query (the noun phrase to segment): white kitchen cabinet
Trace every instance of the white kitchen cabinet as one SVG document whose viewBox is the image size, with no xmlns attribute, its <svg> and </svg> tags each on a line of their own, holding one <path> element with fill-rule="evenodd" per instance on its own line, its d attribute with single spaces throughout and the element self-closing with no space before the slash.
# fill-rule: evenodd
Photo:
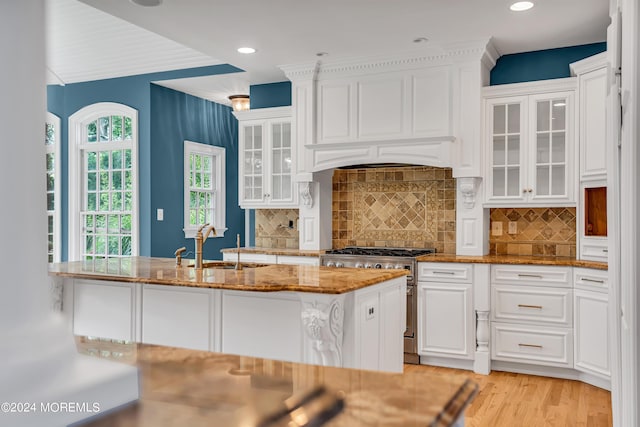
<svg viewBox="0 0 640 427">
<path fill-rule="evenodd" d="M 608 284 L 607 271 L 579 268 L 574 269 L 575 280 L 574 303 L 575 308 L 574 315 L 574 338 L 575 346 L 574 359 L 575 369 L 601 378 L 608 381 L 610 377 L 610 366 L 609 323 Z M 587 377 L 586 381 L 590 382 Z"/>
<path fill-rule="evenodd" d="M 136 284 L 76 279 L 73 285 L 73 331 L 74 335 L 80 335 L 129 341 L 137 340 L 138 313 L 137 306 L 138 296 L 136 290 Z"/>
<path fill-rule="evenodd" d="M 601 53 L 571 64 L 570 67 L 573 74 L 577 75 L 579 87 L 578 97 L 579 101 L 579 117 L 578 121 L 580 162 L 579 174 L 580 178 L 580 191 L 578 199 L 578 259 L 607 262 L 608 258 L 608 246 L 606 224 L 607 148 L 607 95 L 608 67 L 606 53 Z"/>
<path fill-rule="evenodd" d="M 572 72 L 578 77 L 578 88 L 579 110 L 578 118 L 580 163 L 580 181 L 600 180 L 606 181 L 607 172 L 606 167 L 606 133 L 607 66 L 606 53 L 602 53 L 574 63 L 570 65 Z"/>
<path fill-rule="evenodd" d="M 494 206 L 574 206 L 576 182 L 573 169 L 576 148 L 574 134 L 574 93 L 575 79 L 564 79 L 559 83 L 535 83 L 504 85 L 484 89 L 486 160 L 485 178 L 487 187 L 486 205 Z"/>
<path fill-rule="evenodd" d="M 208 351 L 210 350 L 217 351 L 216 339 L 218 334 L 214 333 L 216 325 L 214 311 L 219 311 L 218 303 L 220 291 L 209 289 L 154 285 L 143 285 L 142 312 L 142 342 L 152 344 L 186 348 Z"/>
<path fill-rule="evenodd" d="M 568 368 L 573 368 L 573 276 L 571 267 L 527 265 L 491 265 L 491 358 L 496 361 Z"/>
<path fill-rule="evenodd" d="M 421 263 L 419 267 L 418 282 L 418 355 L 423 356 L 429 356 L 464 359 L 473 359 L 475 350 L 475 313 L 473 307 L 473 287 L 471 281 L 472 264 L 442 263 Z"/>
<path fill-rule="evenodd" d="M 244 208 L 286 208 L 297 207 L 298 197 L 293 178 L 295 173 L 294 161 L 296 157 L 296 148 L 292 138 L 291 107 L 277 107 L 237 112 L 233 113 L 239 121 L 239 205 Z"/>
</svg>

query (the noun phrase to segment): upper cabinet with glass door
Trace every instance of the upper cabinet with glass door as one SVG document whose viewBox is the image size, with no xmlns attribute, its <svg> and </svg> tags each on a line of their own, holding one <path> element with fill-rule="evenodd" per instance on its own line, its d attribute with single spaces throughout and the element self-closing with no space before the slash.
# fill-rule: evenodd
<svg viewBox="0 0 640 427">
<path fill-rule="evenodd" d="M 574 124 L 574 93 L 575 79 L 556 79 L 551 83 L 545 82 L 505 85 L 485 88 L 486 151 L 485 188 L 487 205 L 511 207 L 524 206 L 575 206 L 574 187 L 578 184 L 573 169 L 575 153 Z"/>
<path fill-rule="evenodd" d="M 295 147 L 292 140 L 291 113 L 291 107 L 276 107 L 237 112 L 233 113 L 239 121 L 239 205 L 244 208 L 261 208 L 265 207 L 276 208 L 280 207 L 285 208 L 299 207 L 297 193 L 294 189 L 294 173 Z"/>
</svg>

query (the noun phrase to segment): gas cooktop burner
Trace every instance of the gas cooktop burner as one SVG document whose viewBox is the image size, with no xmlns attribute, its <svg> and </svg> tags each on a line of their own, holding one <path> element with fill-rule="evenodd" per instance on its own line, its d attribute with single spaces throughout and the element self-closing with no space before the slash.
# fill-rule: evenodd
<svg viewBox="0 0 640 427">
<path fill-rule="evenodd" d="M 346 247 L 342 249 L 329 250 L 325 252 L 326 254 L 347 255 L 381 256 L 415 257 L 422 255 L 434 253 L 437 251 L 433 248 L 408 249 L 402 248 L 370 247 L 359 247 L 353 246 L 351 247 Z"/>
</svg>

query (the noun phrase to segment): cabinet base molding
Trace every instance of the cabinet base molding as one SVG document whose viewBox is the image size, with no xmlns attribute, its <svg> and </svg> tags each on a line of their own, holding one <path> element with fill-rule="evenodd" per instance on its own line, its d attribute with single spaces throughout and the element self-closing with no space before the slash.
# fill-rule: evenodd
<svg viewBox="0 0 640 427">
<path fill-rule="evenodd" d="M 491 359 L 489 351 L 475 351 L 475 358 L 473 362 L 473 371 L 479 374 L 488 375 L 491 371 Z"/>
<path fill-rule="evenodd" d="M 555 378 L 559 378 L 580 381 L 603 389 L 610 390 L 611 386 L 610 380 L 599 377 L 588 373 L 582 372 L 569 368 L 564 368 L 517 363 L 502 361 L 491 361 L 491 370 L 542 376 Z"/>
<path fill-rule="evenodd" d="M 459 369 L 474 371 L 474 360 L 457 359 L 429 356 L 420 356 L 420 365 L 426 365 Z"/>
</svg>

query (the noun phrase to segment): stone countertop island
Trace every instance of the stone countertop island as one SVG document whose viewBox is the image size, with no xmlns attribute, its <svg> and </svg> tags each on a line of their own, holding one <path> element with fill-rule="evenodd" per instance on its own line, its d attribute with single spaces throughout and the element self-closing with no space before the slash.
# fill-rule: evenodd
<svg viewBox="0 0 640 427">
<path fill-rule="evenodd" d="M 397 374 L 318 366 L 200 351 L 77 337 L 78 352 L 137 365 L 140 370 L 141 396 L 138 402 L 123 409 L 82 424 L 83 427 L 186 426 L 196 427 L 223 426 L 257 426 L 261 419 L 284 407 L 282 403 L 293 395 L 300 395 L 322 384 L 329 392 L 340 394 L 344 400 L 344 409 L 325 426 L 329 427 L 402 426 L 437 426 L 463 425 L 462 414 L 475 395 L 478 386 L 458 376 L 413 371 Z"/>
<path fill-rule="evenodd" d="M 289 265 L 277 264 L 245 268 L 239 271 L 220 268 L 205 268 L 199 271 L 187 265 L 188 260 L 180 267 L 176 266 L 174 258 L 126 257 L 59 263 L 53 264 L 49 271 L 52 276 L 116 281 L 121 282 L 139 283 L 262 292 L 288 291 L 330 294 L 342 294 L 370 286 L 388 280 L 405 276 L 405 270 L 390 270 L 338 269 L 326 267 Z"/>
<path fill-rule="evenodd" d="M 374 270 L 287 265 L 264 265 L 237 271 L 220 262 L 210 264 L 221 268 L 206 268 L 199 270 L 186 266 L 176 266 L 174 259 L 139 257 L 129 257 L 62 263 L 51 265 L 50 274 L 54 279 L 58 303 L 76 335 L 101 337 L 128 341 L 332 366 L 401 372 L 403 361 L 403 338 L 406 322 L 406 272 L 398 270 Z"/>
</svg>

